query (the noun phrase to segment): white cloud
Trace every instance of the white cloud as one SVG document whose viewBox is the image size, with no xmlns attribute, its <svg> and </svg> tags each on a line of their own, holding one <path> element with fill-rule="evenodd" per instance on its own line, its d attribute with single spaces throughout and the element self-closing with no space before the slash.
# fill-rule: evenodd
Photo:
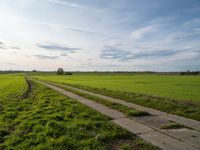
<svg viewBox="0 0 200 150">
<path fill-rule="evenodd" d="M 157 25 L 149 25 L 144 27 L 143 27 L 136 30 L 131 33 L 131 37 L 135 40 L 139 40 L 143 38 L 146 34 L 154 32 L 158 30 L 159 26 Z"/>
<path fill-rule="evenodd" d="M 189 27 L 194 26 L 200 26 L 200 19 L 198 18 L 194 18 L 196 19 L 193 19 L 184 23 L 183 26 L 187 26 L 185 27 L 191 26 Z"/>
<path fill-rule="evenodd" d="M 68 6 L 76 8 L 85 9 L 86 9 L 86 7 L 79 5 L 75 3 L 65 1 L 59 0 L 49 0 L 47 1 L 55 3 Z"/>
</svg>

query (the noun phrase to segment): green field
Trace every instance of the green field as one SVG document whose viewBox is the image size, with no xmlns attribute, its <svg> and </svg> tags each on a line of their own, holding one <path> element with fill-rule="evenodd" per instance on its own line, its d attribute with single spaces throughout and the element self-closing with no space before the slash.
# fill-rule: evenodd
<svg viewBox="0 0 200 150">
<path fill-rule="evenodd" d="M 153 96 L 160 97 L 165 97 L 173 99 L 200 102 L 200 76 L 192 76 L 158 75 L 76 75 L 68 76 L 46 75 L 41 75 L 37 76 L 37 75 L 33 77 L 35 77 L 39 79 L 53 81 L 61 83 L 73 84 L 77 84 L 97 88 L 104 88 L 115 91 L 130 92 L 136 93 Z"/>
<path fill-rule="evenodd" d="M 0 98 L 13 97 L 21 96 L 26 90 L 27 88 L 28 87 L 23 74 L 4 74 L 2 75 L 1 73 L 0 78 Z"/>
<path fill-rule="evenodd" d="M 111 122 L 109 118 L 72 99 L 46 87 L 30 79 L 26 81 L 24 74 L 0 74 L 0 149 L 31 149 L 35 150 L 54 149 L 58 150 L 69 149 L 75 150 L 80 149 L 99 149 L 97 150 L 116 149 L 122 150 L 129 149 L 149 150 L 157 148 Z M 32 74 L 30 77 L 48 81 L 67 90 L 121 112 L 128 117 L 135 117 L 148 116 L 148 113 L 134 109 L 87 94 L 82 93 L 65 87 L 65 84 L 71 85 L 75 87 L 121 99 L 127 101 L 148 107 L 150 107 L 174 114 L 198 120 L 200 120 L 200 95 L 198 91 L 200 91 L 200 76 L 180 76 L 154 75 L 114 74 L 70 75 L 56 75 L 55 74 Z M 27 96 L 23 96 L 25 92 Z"/>
<path fill-rule="evenodd" d="M 101 150 L 114 149 L 137 149 L 142 150 L 157 149 L 124 129 L 123 129 L 111 122 L 109 118 L 83 105 L 76 101 L 69 98 L 42 85 L 32 81 L 29 81 L 30 89 L 27 97 L 17 97 L 19 96 L 10 97 L 11 92 L 0 99 L 0 149 L 10 149 L 23 150 L 27 149 L 40 150 L 61 150 L 68 149 L 72 150 L 93 149 Z M 7 82 L 10 88 L 14 88 L 17 89 L 20 87 L 23 89 L 27 86 L 23 76 L 19 75 L 0 75 L 2 81 L 4 81 L 1 87 Z M 23 94 L 21 90 L 13 90 L 18 91 L 17 95 Z M 18 84 L 17 88 L 13 85 Z M 19 84 L 21 82 L 25 84 Z"/>
<path fill-rule="evenodd" d="M 96 74 L 88 75 L 74 75 L 70 76 L 66 75 L 61 76 L 49 74 L 43 75 L 45 74 L 35 75 L 37 74 L 31 76 L 38 79 L 56 83 L 63 85 L 67 84 L 77 88 L 79 88 L 104 95 L 120 99 L 137 104 L 166 112 L 177 115 L 182 116 L 200 121 L 200 76 L 188 76 L 166 75 L 148 75 L 120 74 L 122 75 L 114 74 L 110 75 L 108 74 L 94 75 Z"/>
</svg>

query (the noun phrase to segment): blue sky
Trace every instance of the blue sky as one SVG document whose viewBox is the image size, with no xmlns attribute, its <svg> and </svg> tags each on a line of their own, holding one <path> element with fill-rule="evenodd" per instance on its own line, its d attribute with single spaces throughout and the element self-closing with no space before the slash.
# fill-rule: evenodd
<svg viewBox="0 0 200 150">
<path fill-rule="evenodd" d="M 34 69 L 41 70 L 55 70 L 59 67 L 63 67 L 66 70 L 74 70 L 91 71 L 95 70 L 104 71 L 114 71 L 118 70 L 123 71 L 142 71 L 146 70 L 161 71 L 200 70 L 200 0 L 103 0 L 10 0 L 0 1 L 0 21 L 0 70 L 14 69 L 25 70 L 30 70 Z"/>
</svg>

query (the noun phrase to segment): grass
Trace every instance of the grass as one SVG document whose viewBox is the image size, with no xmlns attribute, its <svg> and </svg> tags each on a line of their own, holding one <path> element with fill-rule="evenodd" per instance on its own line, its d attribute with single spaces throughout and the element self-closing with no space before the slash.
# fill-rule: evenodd
<svg viewBox="0 0 200 150">
<path fill-rule="evenodd" d="M 66 87 L 65 85 L 61 84 L 54 83 L 50 82 L 48 82 L 48 83 L 62 88 L 66 90 L 74 93 L 85 98 L 92 100 L 109 107 L 110 108 L 118 110 L 126 115 L 130 117 L 138 117 L 150 115 L 148 112 L 140 111 L 142 110 L 137 110 L 133 108 L 128 107 L 114 102 L 109 101 L 99 97 L 84 93 L 74 89 Z"/>
<path fill-rule="evenodd" d="M 143 111 L 142 111 L 131 109 L 127 112 L 128 117 L 129 116 L 131 116 L 138 117 L 151 115 L 147 112 Z"/>
<path fill-rule="evenodd" d="M 76 85 L 71 85 L 71 86 L 82 89 L 87 90 L 92 92 L 101 94 L 120 99 L 130 102 L 138 104 L 144 106 L 156 109 L 173 114 L 189 118 L 194 119 L 200 121 L 200 104 L 198 103 L 193 103 L 185 101 L 177 101 L 168 99 L 164 99 L 160 98 L 146 96 L 144 95 L 140 95 L 133 93 L 117 91 L 114 91 L 103 88 L 104 89 L 97 88 L 93 88 L 88 86 Z"/>
<path fill-rule="evenodd" d="M 0 98 L 13 97 L 21 96 L 23 92 L 24 93 L 27 89 L 27 87 L 28 87 L 23 75 L 21 74 L 0 74 Z"/>
<path fill-rule="evenodd" d="M 123 144 L 120 148 L 120 150 L 132 150 L 132 148 L 130 144 Z"/>
<path fill-rule="evenodd" d="M 36 77 L 40 79 L 52 81 L 69 84 L 77 84 L 85 86 L 89 86 L 95 88 L 105 88 L 114 91 L 119 91 L 123 92 L 136 93 L 144 95 L 160 97 L 163 97 L 176 100 L 179 101 L 190 101 L 200 103 L 200 76 L 189 76 L 167 75 L 137 75 L 131 74 L 133 75 L 124 74 L 120 75 L 116 74 L 88 75 L 82 75 L 62 76 L 52 75 L 45 74 L 39 75 L 35 74 L 34 77 Z"/>
<path fill-rule="evenodd" d="M 183 125 L 176 123 L 171 123 L 167 125 L 161 127 L 161 129 L 175 129 L 186 128 L 188 128 Z"/>
<path fill-rule="evenodd" d="M 20 149 L 48 150 L 52 149 L 57 150 L 72 149 L 70 150 L 95 149 L 100 150 L 116 148 L 115 145 L 121 146 L 129 143 L 134 149 L 158 149 L 147 143 L 111 122 L 110 119 L 99 113 L 83 105 L 78 102 L 60 94 L 42 85 L 32 82 L 32 90 L 28 97 L 24 98 L 19 98 L 17 97 L 1 99 L 2 104 L 0 116 L 0 149 Z"/>
<path fill-rule="evenodd" d="M 74 87 L 97 93 L 108 96 L 124 100 L 130 102 L 138 104 L 144 106 L 160 110 L 169 113 L 189 118 L 194 119 L 200 121 L 200 103 L 197 101 L 192 101 L 176 100 L 162 97 L 150 96 L 128 92 L 120 91 L 116 91 L 105 88 L 95 88 L 91 86 L 87 86 L 78 84 L 67 84 L 68 80 L 66 76 L 57 76 L 57 79 L 51 79 L 52 75 L 48 75 L 44 76 L 32 76 L 47 81 L 49 81 L 65 85 L 66 84 L 71 86 Z"/>
</svg>

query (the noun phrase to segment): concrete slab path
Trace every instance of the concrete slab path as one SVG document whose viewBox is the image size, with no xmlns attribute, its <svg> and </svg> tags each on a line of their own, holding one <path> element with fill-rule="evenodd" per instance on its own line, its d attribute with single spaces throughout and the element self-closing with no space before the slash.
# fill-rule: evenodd
<svg viewBox="0 0 200 150">
<path fill-rule="evenodd" d="M 127 102 L 123 100 L 118 99 L 103 95 L 95 93 L 80 89 L 72 87 L 73 86 L 63 85 L 64 86 L 67 88 L 70 88 L 74 90 L 94 96 L 107 100 L 113 102 L 124 105 L 125 106 L 139 110 L 147 112 L 152 115 L 159 116 L 160 118 L 176 122 L 176 123 L 181 124 L 188 127 L 193 128 L 195 130 L 200 131 L 200 122 L 195 120 L 190 119 L 175 115 L 164 112 L 150 108 L 142 106 L 129 102 Z"/>
</svg>

